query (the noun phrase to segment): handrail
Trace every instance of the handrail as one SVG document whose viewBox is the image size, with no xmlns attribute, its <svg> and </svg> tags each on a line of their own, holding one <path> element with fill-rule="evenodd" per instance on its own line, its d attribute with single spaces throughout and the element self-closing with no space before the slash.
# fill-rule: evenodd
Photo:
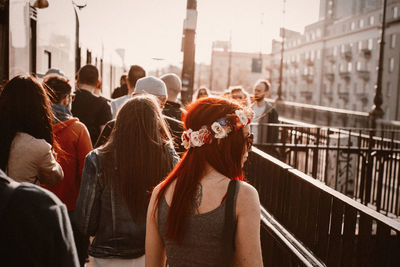
<svg viewBox="0 0 400 267">
<path fill-rule="evenodd" d="M 400 222 L 389 218 L 378 212 L 369 208 L 339 192 L 333 189 L 321 182 L 280 161 L 274 157 L 266 153 L 255 147 L 252 147 L 252 152 L 253 152 L 270 161 L 282 168 L 287 170 L 308 183 L 309 183 L 321 190 L 351 206 L 361 211 L 375 220 L 385 224 L 394 230 L 400 233 Z"/>
<path fill-rule="evenodd" d="M 299 241 L 278 222 L 271 214 L 266 211 L 262 205 L 260 205 L 261 211 L 261 220 L 266 230 L 270 232 L 278 242 L 282 242 L 297 258 L 299 260 L 306 266 L 327 266 L 317 258 Z"/>
</svg>

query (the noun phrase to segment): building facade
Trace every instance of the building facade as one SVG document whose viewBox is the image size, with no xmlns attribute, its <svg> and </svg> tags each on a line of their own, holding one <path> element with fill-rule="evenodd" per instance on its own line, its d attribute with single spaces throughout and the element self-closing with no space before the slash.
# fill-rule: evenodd
<svg viewBox="0 0 400 267">
<path fill-rule="evenodd" d="M 304 103 L 366 112 L 372 109 L 377 79 L 377 70 L 379 58 L 379 45 L 382 15 L 382 2 L 378 0 L 320 0 L 320 21 L 307 26 L 303 34 L 286 30 L 283 77 L 283 96 L 285 100 Z M 382 107 L 385 112 L 385 119 L 392 120 L 400 120 L 400 113 L 398 106 L 400 94 L 399 71 L 400 45 L 400 0 L 389 0 L 387 6 L 384 57 L 382 92 L 383 96 L 383 103 Z M 279 74 L 275 66 L 271 66 L 274 72 L 271 79 L 273 91 L 278 89 Z M 271 57 L 276 59 L 280 58 L 280 49 L 278 45 L 273 46 Z"/>
<path fill-rule="evenodd" d="M 282 95 L 285 100 L 296 102 L 364 112 L 372 110 L 376 88 L 382 13 L 382 0 L 320 0 L 319 21 L 305 27 L 304 33 L 297 32 L 285 29 L 284 55 L 283 66 Z M 281 55 L 281 42 L 273 39 L 271 54 L 243 53 L 232 52 L 226 47 L 214 47 L 212 55 L 210 87 L 214 90 L 222 90 L 231 85 L 240 84 L 249 90 L 258 78 L 270 79 L 272 96 L 276 98 L 276 93 L 279 86 L 279 74 Z M 400 0 L 388 0 L 386 10 L 386 23 L 382 89 L 383 101 L 382 108 L 385 112 L 384 119 L 389 120 L 400 120 L 400 70 L 399 66 L 400 54 Z M 255 70 L 254 65 L 258 58 L 261 65 L 261 71 Z"/>
</svg>

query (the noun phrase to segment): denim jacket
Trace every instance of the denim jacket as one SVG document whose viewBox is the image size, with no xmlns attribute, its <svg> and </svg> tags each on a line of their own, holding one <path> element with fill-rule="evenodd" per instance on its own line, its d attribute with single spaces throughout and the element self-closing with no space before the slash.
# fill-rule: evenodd
<svg viewBox="0 0 400 267">
<path fill-rule="evenodd" d="M 123 202 L 116 191 L 111 189 L 109 185 L 105 184 L 101 160 L 102 148 L 94 150 L 87 155 L 82 175 L 82 180 L 79 195 L 73 217 L 74 222 L 81 234 L 95 237 L 89 249 L 89 255 L 99 258 L 136 258 L 142 256 L 145 252 L 145 220 L 141 223 L 134 222 L 132 219 L 128 209 Z M 173 159 L 173 166 L 180 160 L 172 146 L 168 147 Z"/>
</svg>

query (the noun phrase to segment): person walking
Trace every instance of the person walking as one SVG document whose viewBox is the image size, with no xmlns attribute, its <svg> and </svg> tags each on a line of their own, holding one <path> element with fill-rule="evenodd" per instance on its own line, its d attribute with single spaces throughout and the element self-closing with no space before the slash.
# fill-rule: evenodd
<svg viewBox="0 0 400 267">
<path fill-rule="evenodd" d="M 0 252 L 1 266 L 21 266 L 44 267 L 78 267 L 79 264 L 70 222 L 65 205 L 52 193 L 38 186 L 28 183 L 18 183 L 10 178 L 0 169 Z"/>
<path fill-rule="evenodd" d="M 56 161 L 53 147 L 56 143 L 53 137 L 52 122 L 52 116 L 50 106 L 50 101 L 43 87 L 34 77 L 18 75 L 9 81 L 5 86 L 0 96 L 0 124 L 2 129 L 0 132 L 0 169 L 4 170 L 8 176 L 19 182 L 27 182 L 44 185 L 51 186 L 58 184 L 62 179 L 64 174 L 62 168 Z"/>
<path fill-rule="evenodd" d="M 278 141 L 279 135 L 279 126 L 269 126 L 265 124 L 272 123 L 279 124 L 279 118 L 278 113 L 274 107 L 265 100 L 266 97 L 269 97 L 270 91 L 270 84 L 265 80 L 260 80 L 255 83 L 254 89 L 254 98 L 255 102 L 252 106 L 255 116 L 254 120 L 258 124 L 253 126 L 254 135 L 256 144 L 274 143 Z M 273 149 L 267 152 L 269 153 L 273 153 Z"/>
<path fill-rule="evenodd" d="M 92 146 L 88 130 L 83 123 L 79 122 L 78 118 L 73 117 L 70 111 L 71 104 L 73 100 L 72 89 L 67 78 L 61 76 L 56 74 L 51 74 L 44 77 L 43 83 L 52 97 L 53 129 L 55 137 L 61 149 L 60 150 L 58 160 L 64 172 L 64 178 L 59 184 L 47 188 L 59 197 L 63 203 L 65 203 L 70 213 L 74 210 L 79 191 L 83 166 L 86 155 L 92 150 Z"/>
<path fill-rule="evenodd" d="M 183 131 L 182 122 L 181 124 L 182 115 L 185 111 L 181 106 L 177 99 L 179 94 L 181 93 L 182 87 L 180 78 L 176 74 L 172 73 L 167 73 L 159 78 L 165 83 L 167 89 L 168 97 L 163 110 L 163 114 L 168 117 L 167 122 L 171 130 L 172 135 L 174 140 L 174 144 L 175 148 L 178 153 L 183 153 L 185 150 L 180 141 L 180 137 Z"/>
<path fill-rule="evenodd" d="M 136 86 L 136 82 L 141 78 L 145 77 L 146 75 L 146 71 L 141 67 L 137 65 L 132 65 L 130 68 L 128 75 L 126 79 L 127 92 L 123 95 L 111 101 L 111 106 L 112 118 L 115 119 L 119 110 L 126 102 L 130 100 L 134 91 Z"/>
<path fill-rule="evenodd" d="M 75 93 L 76 95 L 71 107 L 72 114 L 76 117 L 86 126 L 90 134 L 92 145 L 96 142 L 100 133 L 104 127 L 106 123 L 112 119 L 111 109 L 109 104 L 105 98 L 96 96 L 94 93 L 100 82 L 98 69 L 94 66 L 89 64 L 84 66 L 78 71 L 77 82 L 78 89 Z"/>
<path fill-rule="evenodd" d="M 157 185 L 153 191 L 149 205 L 147 217 L 146 236 L 146 266 L 221 266 L 231 266 L 232 261 L 242 266 L 262 266 L 262 262 L 260 238 L 260 206 L 258 194 L 255 188 L 244 181 L 242 168 L 252 144 L 252 135 L 249 129 L 251 112 L 246 113 L 239 104 L 227 99 L 216 97 L 210 97 L 197 100 L 187 107 L 187 113 L 183 119 L 185 131 L 182 136 L 182 142 L 187 150 L 181 160 L 164 181 Z"/>
<path fill-rule="evenodd" d="M 156 184 L 165 177 L 177 162 L 178 158 L 173 148 L 170 134 L 161 113 L 159 106 L 155 97 L 146 94 L 134 97 L 125 104 L 118 113 L 114 130 L 109 140 L 104 147 L 93 150 L 86 158 L 82 178 L 82 183 L 73 220 L 76 224 L 80 232 L 88 236 L 95 236 L 89 248 L 89 255 L 94 256 L 94 266 L 145 266 L 145 229 L 146 213 L 151 191 Z"/>
</svg>

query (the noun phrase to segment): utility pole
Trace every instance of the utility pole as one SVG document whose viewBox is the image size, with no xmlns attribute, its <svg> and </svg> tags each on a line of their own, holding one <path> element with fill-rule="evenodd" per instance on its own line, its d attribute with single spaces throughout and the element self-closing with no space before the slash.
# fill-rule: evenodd
<svg viewBox="0 0 400 267">
<path fill-rule="evenodd" d="M 285 33 L 285 26 L 283 22 L 283 26 L 281 29 L 281 35 L 282 39 L 281 46 L 281 57 L 280 61 L 279 78 L 279 82 L 277 94 L 278 95 L 276 100 L 281 101 L 283 100 L 282 95 L 282 83 L 283 69 L 284 51 Z M 283 0 L 283 17 L 284 19 L 285 15 L 286 0 Z"/>
<path fill-rule="evenodd" d="M 385 37 L 386 19 L 386 8 L 387 0 L 383 0 L 382 8 L 383 12 L 381 30 L 381 34 L 379 52 L 379 58 L 377 78 L 377 82 L 375 88 L 374 105 L 369 113 L 371 125 L 370 124 L 371 128 L 376 128 L 376 120 L 383 117 L 384 113 L 381 107 L 383 102 L 382 89 L 382 82 L 384 54 Z"/>
<path fill-rule="evenodd" d="M 192 98 L 193 92 L 194 81 L 195 67 L 195 38 L 197 22 L 197 0 L 187 0 L 187 10 L 186 17 L 184 21 L 183 33 L 182 48 L 183 54 L 183 59 L 182 76 L 181 74 L 182 82 L 182 102 L 185 104 L 190 102 Z"/>
<path fill-rule="evenodd" d="M 227 82 L 227 90 L 230 86 L 231 82 L 231 76 L 232 54 L 232 31 L 230 31 L 230 36 L 228 50 L 229 48 L 228 55 L 228 65 Z"/>
</svg>

